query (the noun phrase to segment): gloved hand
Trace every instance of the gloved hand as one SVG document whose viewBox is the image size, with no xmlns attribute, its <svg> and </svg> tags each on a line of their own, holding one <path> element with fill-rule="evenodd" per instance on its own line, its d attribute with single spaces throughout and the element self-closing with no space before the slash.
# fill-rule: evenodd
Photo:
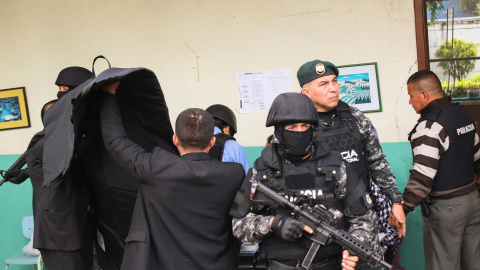
<svg viewBox="0 0 480 270">
<path fill-rule="evenodd" d="M 289 241 L 294 241 L 298 239 L 302 235 L 303 229 L 305 225 L 297 220 L 289 217 L 275 216 L 272 222 L 271 226 L 271 230 L 279 236 L 284 240 Z"/>
<path fill-rule="evenodd" d="M 29 176 L 29 174 L 27 170 L 25 169 L 17 169 L 19 170 L 15 170 L 7 171 L 4 175 L 4 179 L 15 184 L 19 184 L 25 181 Z"/>
</svg>

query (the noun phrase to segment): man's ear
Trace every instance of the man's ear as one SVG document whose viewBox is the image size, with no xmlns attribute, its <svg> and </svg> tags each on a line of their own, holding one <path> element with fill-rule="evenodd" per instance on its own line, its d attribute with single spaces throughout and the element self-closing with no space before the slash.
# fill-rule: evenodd
<svg viewBox="0 0 480 270">
<path fill-rule="evenodd" d="M 175 134 L 172 136 L 172 140 L 175 146 L 178 147 L 180 144 L 177 136 Z"/>
<path fill-rule="evenodd" d="M 421 94 L 422 98 L 424 102 L 424 104 L 428 104 L 429 103 L 430 95 L 429 97 L 429 92 L 427 91 L 422 91 Z"/>
<path fill-rule="evenodd" d="M 301 91 L 301 93 L 308 96 L 309 98 L 310 96 L 310 90 L 307 88 L 302 88 Z"/>
<path fill-rule="evenodd" d="M 216 139 L 216 138 L 217 137 L 213 136 L 209 144 L 209 148 L 213 147 L 215 143 Z"/>
</svg>

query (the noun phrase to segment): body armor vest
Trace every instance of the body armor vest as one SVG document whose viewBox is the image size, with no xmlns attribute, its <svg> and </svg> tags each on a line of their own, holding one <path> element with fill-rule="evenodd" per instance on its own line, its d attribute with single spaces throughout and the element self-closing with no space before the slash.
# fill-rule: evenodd
<svg viewBox="0 0 480 270">
<path fill-rule="evenodd" d="M 222 133 L 217 133 L 216 135 L 215 133 L 216 140 L 214 146 L 210 149 L 208 154 L 212 159 L 216 159 L 222 161 L 225 144 L 226 140 L 234 140 L 236 139 L 232 136 Z"/>
<path fill-rule="evenodd" d="M 418 121 L 419 123 L 425 120 L 429 120 L 439 123 L 445 130 L 449 136 L 450 144 L 448 150 L 441 155 L 438 164 L 438 169 L 435 177 L 433 183 L 432 191 L 446 191 L 462 187 L 471 184 L 474 178 L 474 158 L 474 144 L 476 129 L 474 121 L 468 113 L 462 107 L 450 103 L 447 106 L 435 107 L 427 111 Z M 415 134 L 417 125 L 416 125 L 410 134 Z"/>
<path fill-rule="evenodd" d="M 302 204 L 307 203 L 312 206 L 320 203 L 339 210 L 343 210 L 339 202 L 335 200 L 334 196 L 335 188 L 335 175 L 339 170 L 342 160 L 338 152 L 325 152 L 320 155 L 314 153 L 310 160 L 298 166 L 294 166 L 288 161 L 279 157 L 275 149 L 276 144 L 272 144 L 264 149 L 260 158 L 256 160 L 254 167 L 257 169 L 257 179 L 273 189 L 272 182 L 276 182 L 286 196 L 293 202 L 299 203 L 299 198 L 293 194 L 304 195 L 310 199 L 302 200 Z M 290 260 L 299 261 L 303 260 L 312 242 L 307 237 L 303 237 L 293 242 L 288 242 L 275 235 L 271 235 L 260 243 L 260 259 L 280 260 L 285 261 Z M 252 208 L 261 205 L 258 213 L 264 215 L 278 215 L 290 217 L 292 216 L 289 209 L 267 205 L 265 206 L 264 202 L 269 200 L 260 193 L 256 193 L 253 202 L 258 204 Z M 324 258 L 341 253 L 342 247 L 336 244 L 329 244 L 320 248 L 315 258 Z M 345 221 L 339 223 L 339 228 L 346 229 Z"/>
<path fill-rule="evenodd" d="M 349 209 L 353 215 L 360 215 L 364 213 L 373 206 L 369 196 L 369 178 L 367 161 L 364 155 L 365 151 L 363 140 L 355 120 L 351 112 L 349 107 L 346 103 L 339 101 L 332 123 L 324 125 L 320 124 L 316 133 L 316 140 L 324 143 L 328 145 L 332 151 L 338 151 L 347 164 L 347 174 L 348 178 L 347 185 L 347 194 L 345 200 L 344 207 Z"/>
</svg>

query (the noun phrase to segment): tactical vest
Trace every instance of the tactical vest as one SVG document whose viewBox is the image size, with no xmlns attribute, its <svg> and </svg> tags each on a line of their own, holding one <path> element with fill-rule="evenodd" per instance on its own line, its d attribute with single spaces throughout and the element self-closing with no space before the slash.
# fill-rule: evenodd
<svg viewBox="0 0 480 270">
<path fill-rule="evenodd" d="M 254 167 L 257 169 L 257 176 L 260 181 L 266 185 L 272 187 L 272 182 L 276 182 L 280 187 L 285 188 L 284 193 L 291 201 L 297 202 L 298 197 L 294 197 L 293 191 L 297 194 L 303 194 L 310 198 L 310 199 L 303 202 L 312 206 L 320 203 L 339 210 L 343 210 L 339 202 L 335 200 L 334 196 L 335 188 L 335 175 L 339 171 L 342 159 L 338 152 L 327 152 L 320 156 L 314 155 L 313 160 L 309 161 L 304 164 L 298 166 L 294 166 L 289 162 L 279 157 L 275 150 L 276 144 L 266 147 L 262 152 L 262 156 L 256 160 Z M 261 242 L 259 258 L 261 259 L 302 261 L 304 258 L 312 242 L 309 238 L 303 237 L 293 242 L 288 242 L 273 234 Z M 264 215 L 278 215 L 291 217 L 291 210 L 280 207 L 264 205 L 258 213 Z M 341 253 L 342 247 L 336 244 L 329 244 L 320 248 L 315 258 L 324 258 Z M 262 194 L 257 192 L 253 200 L 253 204 L 268 201 Z M 344 229 L 347 228 L 343 220 L 338 228 Z"/>
<path fill-rule="evenodd" d="M 225 143 L 228 140 L 235 140 L 235 138 L 229 135 L 222 133 L 217 133 L 216 135 L 215 133 L 216 140 L 214 146 L 210 149 L 208 154 L 212 159 L 216 159 L 222 161 L 224 151 Z"/>
<path fill-rule="evenodd" d="M 319 125 L 316 135 L 316 140 L 324 143 L 328 145 L 332 151 L 338 151 L 347 164 L 347 174 L 348 178 L 347 185 L 347 194 L 344 200 L 344 207 L 349 209 L 353 215 L 360 215 L 364 213 L 373 206 L 369 194 L 369 179 L 367 159 L 364 157 L 365 152 L 364 141 L 349 107 L 346 103 L 339 101 L 334 118 L 334 122 L 331 126 Z M 352 177 L 354 175 L 357 177 Z"/>
<path fill-rule="evenodd" d="M 450 104 L 446 106 L 432 108 L 422 115 L 418 122 L 419 123 L 425 120 L 429 120 L 439 123 L 444 128 L 448 135 L 450 143 L 447 151 L 442 154 L 439 160 L 437 173 L 434 178 L 432 192 L 442 191 L 446 191 L 462 187 L 471 184 L 474 178 L 473 164 L 474 160 L 474 144 L 476 129 L 474 121 L 470 115 L 465 110 L 459 106 L 454 104 Z M 410 134 L 416 133 L 417 124 Z M 411 135 L 408 140 L 411 141 Z"/>
</svg>

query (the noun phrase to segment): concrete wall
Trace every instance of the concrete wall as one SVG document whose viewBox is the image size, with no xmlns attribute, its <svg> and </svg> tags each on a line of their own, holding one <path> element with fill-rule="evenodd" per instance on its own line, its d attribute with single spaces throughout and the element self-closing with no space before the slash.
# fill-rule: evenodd
<svg viewBox="0 0 480 270">
<path fill-rule="evenodd" d="M 223 103 L 239 113 L 239 97 L 236 74 L 242 72 L 290 69 L 292 78 L 291 91 L 299 91 L 295 73 L 302 63 L 315 59 L 329 60 L 337 65 L 377 62 L 383 112 L 369 114 L 384 142 L 404 141 L 416 117 L 407 100 L 406 80 L 416 68 L 416 56 L 413 1 L 378 0 L 302 1 L 276 1 L 172 0 L 153 1 L 149 0 L 130 1 L 120 0 L 84 1 L 36 0 L 2 0 L 0 4 L 0 89 L 25 86 L 32 124 L 31 128 L 2 131 L 0 137 L 2 141 L 16 142 L 0 148 L 0 154 L 18 154 L 24 151 L 32 135 L 42 128 L 39 113 L 42 105 L 55 97 L 57 89 L 54 83 L 59 71 L 65 67 L 76 65 L 90 68 L 94 57 L 101 54 L 107 57 L 114 67 L 147 67 L 155 72 L 164 90 L 172 120 L 187 106 L 205 108 L 214 103 Z M 262 145 L 271 131 L 263 127 L 267 112 L 237 114 L 239 124 L 237 138 L 243 144 L 249 146 Z M 96 68 L 97 73 L 108 67 L 104 61 L 98 61 Z M 197 75 L 197 55 L 199 72 L 199 81 Z"/>
<path fill-rule="evenodd" d="M 236 79 L 237 73 L 289 69 L 292 77 L 291 90 L 299 91 L 296 75 L 297 68 L 305 62 L 315 59 L 329 60 L 337 65 L 377 62 L 383 112 L 367 114 L 377 129 L 402 191 L 406 181 L 406 174 L 411 163 L 407 135 L 418 117 L 408 104 L 406 80 L 417 69 L 413 1 L 383 0 L 294 1 L 242 0 L 237 1 L 221 0 L 147 0 L 127 1 L 123 0 L 77 1 L 47 0 L 1 0 L 0 8 L 0 90 L 25 86 L 32 127 L 0 131 L 0 169 L 7 169 L 13 160 L 25 150 L 31 137 L 42 128 L 39 112 L 44 103 L 55 98 L 57 90 L 54 82 L 59 71 L 68 66 L 82 66 L 90 69 L 94 56 L 105 55 L 114 67 L 146 67 L 155 72 L 164 91 L 172 122 L 183 109 L 190 107 L 205 108 L 214 103 L 222 103 L 233 109 L 237 114 L 238 128 L 237 140 L 247 147 L 251 161 L 256 158 L 259 150 L 272 130 L 264 127 L 267 112 L 240 114 L 238 85 Z M 17 187 L 8 183 L 0 188 L 0 260 L 20 251 L 27 242 L 19 232 L 21 217 L 31 213 L 31 188 L 29 182 Z M 417 259 L 422 249 L 418 237 L 410 238 L 419 232 L 417 226 L 410 230 L 406 240 L 411 239 L 408 251 Z M 97 74 L 108 67 L 103 60 L 95 65 Z M 414 217 L 414 213 L 409 216 L 409 228 Z M 412 267 L 403 266 L 409 269 L 423 269 Z"/>
</svg>

